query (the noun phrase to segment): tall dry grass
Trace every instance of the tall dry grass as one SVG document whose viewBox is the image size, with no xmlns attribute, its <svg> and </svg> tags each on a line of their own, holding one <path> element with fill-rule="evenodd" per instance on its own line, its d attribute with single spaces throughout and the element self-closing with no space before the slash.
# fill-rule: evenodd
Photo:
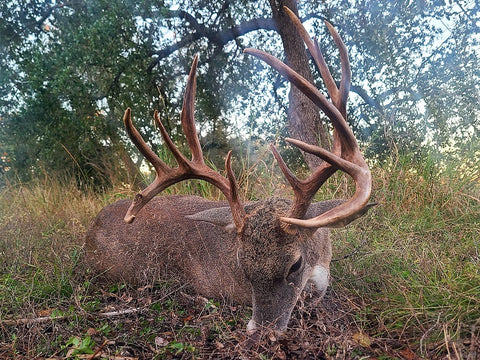
<svg viewBox="0 0 480 360">
<path fill-rule="evenodd" d="M 455 164 L 448 164 L 441 169 L 433 162 L 415 163 L 406 158 L 401 158 L 373 171 L 375 181 L 374 198 L 380 204 L 367 219 L 363 219 L 360 223 L 337 234 L 339 252 L 345 254 L 359 246 L 358 254 L 347 260 L 339 262 L 334 270 L 340 287 L 345 287 L 361 298 L 364 305 L 362 320 L 377 336 L 387 336 L 402 341 L 421 344 L 423 351 L 427 351 L 427 344 L 439 344 L 439 350 L 448 351 L 447 344 L 460 339 L 470 338 L 477 329 L 480 309 L 480 168 L 463 169 Z"/>
<path fill-rule="evenodd" d="M 73 182 L 66 182 L 47 177 L 29 185 L 19 184 L 11 185 L 0 191 L 0 318 L 19 313 L 26 315 L 35 314 L 40 308 L 54 305 L 59 301 L 70 296 L 74 286 L 74 272 L 80 256 L 86 227 L 92 218 L 102 205 L 102 200 L 93 194 L 80 191 Z"/>
<path fill-rule="evenodd" d="M 336 297 L 352 301 L 356 324 L 371 340 L 381 342 L 385 339 L 410 346 L 419 354 L 466 352 L 478 330 L 480 314 L 480 169 L 464 169 L 454 164 L 439 166 L 433 162 L 415 163 L 405 158 L 397 158 L 382 166 L 373 167 L 374 186 L 372 199 L 380 204 L 361 220 L 344 229 L 334 231 L 334 259 L 332 270 L 332 290 L 343 295 Z M 101 299 L 112 292 L 112 288 L 90 287 L 96 274 L 91 274 L 82 266 L 81 257 L 84 233 L 90 221 L 103 206 L 132 193 L 122 188 L 103 194 L 79 190 L 71 181 L 47 177 L 30 184 L 11 184 L 0 191 L 0 320 L 38 316 L 43 311 L 54 309 L 69 313 L 77 319 L 62 333 L 33 335 L 26 329 L 0 327 L 0 344 L 10 344 L 13 353 L 24 354 L 26 345 L 21 346 L 18 337 L 29 333 L 29 354 L 40 353 L 46 355 L 62 351 L 67 342 L 65 333 L 84 332 L 88 328 L 114 328 L 115 322 L 98 322 L 86 324 L 79 320 L 83 310 L 98 309 Z M 275 195 L 289 195 L 290 191 L 272 162 L 259 161 L 255 163 L 245 162 L 240 180 L 248 200 Z M 351 181 L 338 173 L 318 195 L 318 199 L 347 197 L 352 191 Z M 188 182 L 172 188 L 169 193 L 193 193 L 216 199 L 221 197 L 218 191 L 202 182 Z M 142 337 L 147 331 L 139 329 L 134 340 L 150 344 L 154 341 L 151 334 L 160 331 L 144 318 L 138 318 L 138 324 L 148 324 L 148 337 Z M 189 349 L 188 344 L 198 335 L 190 329 L 187 338 L 181 333 L 175 334 L 175 341 Z M 223 338 L 232 332 L 226 322 L 213 326 L 222 329 Z M 245 324 L 239 313 L 234 313 L 238 323 Z M 168 314 L 176 311 L 172 304 Z"/>
</svg>

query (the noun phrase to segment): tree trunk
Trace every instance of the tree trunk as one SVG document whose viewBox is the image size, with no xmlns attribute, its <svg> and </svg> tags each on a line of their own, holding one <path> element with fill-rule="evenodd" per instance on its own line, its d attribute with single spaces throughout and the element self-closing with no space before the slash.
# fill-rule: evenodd
<svg viewBox="0 0 480 360">
<path fill-rule="evenodd" d="M 291 86 L 289 97 L 288 123 L 289 131 L 292 137 L 303 141 L 310 144 L 320 145 L 326 149 L 330 149 L 330 137 L 326 127 L 320 115 L 319 110 L 309 99 L 294 86 Z M 298 15 L 298 10 L 295 0 L 269 0 L 276 28 L 281 37 L 286 57 L 286 63 L 294 70 L 301 75 L 307 80 L 313 83 L 313 78 L 309 64 L 309 60 L 306 52 L 304 43 L 287 14 L 283 11 L 283 6 L 290 8 L 294 13 Z M 303 157 L 311 170 L 317 167 L 323 161 L 314 155 L 303 153 Z"/>
</svg>

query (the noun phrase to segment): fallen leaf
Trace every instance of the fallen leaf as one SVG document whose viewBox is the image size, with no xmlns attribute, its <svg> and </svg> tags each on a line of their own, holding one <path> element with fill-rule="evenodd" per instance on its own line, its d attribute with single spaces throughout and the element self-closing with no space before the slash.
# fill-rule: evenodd
<svg viewBox="0 0 480 360">
<path fill-rule="evenodd" d="M 356 333 L 352 336 L 354 341 L 363 347 L 370 347 L 372 342 L 369 336 L 363 332 L 362 333 L 361 331 Z"/>
<path fill-rule="evenodd" d="M 66 357 L 67 359 L 73 356 L 74 353 L 76 349 L 72 348 L 70 349 L 69 349 L 66 355 Z"/>
<path fill-rule="evenodd" d="M 53 311 L 53 309 L 49 309 L 51 308 L 47 309 L 41 310 L 38 312 L 38 316 L 43 317 L 47 317 L 51 315 Z"/>
<path fill-rule="evenodd" d="M 168 341 L 161 337 L 157 336 L 154 340 L 156 346 L 160 347 L 164 347 L 168 345 L 169 343 Z"/>
<path fill-rule="evenodd" d="M 409 348 L 405 348 L 407 349 L 404 349 L 399 352 L 403 359 L 404 358 L 406 360 L 416 360 L 420 359 L 417 354 L 416 354 Z"/>
<path fill-rule="evenodd" d="M 268 337 L 271 342 L 276 342 L 277 340 L 277 338 L 276 338 L 274 333 L 273 332 L 269 332 Z"/>
<path fill-rule="evenodd" d="M 191 316 L 187 316 L 183 318 L 183 322 L 188 322 L 192 320 L 194 318 Z"/>
<path fill-rule="evenodd" d="M 282 360 L 286 360 L 287 358 L 286 353 L 282 350 L 278 350 L 275 354 L 278 359 Z"/>
<path fill-rule="evenodd" d="M 151 285 L 146 285 L 146 286 L 138 288 L 137 291 L 143 291 L 148 290 L 153 288 L 153 286 Z"/>
<path fill-rule="evenodd" d="M 99 357 L 96 356 L 95 359 L 100 358 L 105 358 L 111 360 L 139 360 L 139 358 L 138 357 L 114 356 L 104 353 L 100 353 L 98 354 L 97 354 Z M 85 359 L 90 360 L 92 357 L 92 355 L 88 354 L 81 354 L 79 355 L 75 355 L 75 358 L 81 359 Z"/>
</svg>

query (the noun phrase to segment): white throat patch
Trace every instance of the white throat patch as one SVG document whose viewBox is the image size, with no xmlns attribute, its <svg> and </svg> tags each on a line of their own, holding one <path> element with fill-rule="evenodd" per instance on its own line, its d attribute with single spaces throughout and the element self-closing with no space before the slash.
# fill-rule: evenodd
<svg viewBox="0 0 480 360">
<path fill-rule="evenodd" d="M 316 265 L 313 270 L 311 277 L 309 278 L 309 282 L 312 282 L 320 293 L 320 297 L 324 296 L 326 291 L 329 284 L 330 275 L 328 270 L 324 267 L 320 265 Z"/>
</svg>

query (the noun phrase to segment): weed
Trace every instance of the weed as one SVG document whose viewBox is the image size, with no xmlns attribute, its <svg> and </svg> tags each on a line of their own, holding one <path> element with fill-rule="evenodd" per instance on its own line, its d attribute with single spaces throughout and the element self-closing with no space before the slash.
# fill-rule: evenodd
<svg viewBox="0 0 480 360">
<path fill-rule="evenodd" d="M 209 300 L 204 304 L 205 310 L 206 310 L 210 313 L 215 313 L 220 305 L 221 304 L 217 301 Z"/>
<path fill-rule="evenodd" d="M 110 285 L 109 291 L 110 293 L 115 294 L 119 294 L 122 290 L 126 288 L 126 284 L 122 283 L 123 284 L 118 284 L 118 283 L 111 286 Z"/>
<path fill-rule="evenodd" d="M 106 337 L 110 336 L 109 335 L 112 331 L 112 329 L 108 323 L 104 323 L 104 324 L 97 328 L 97 332 L 101 334 Z"/>
<path fill-rule="evenodd" d="M 63 350 L 69 350 L 67 353 L 67 358 L 75 355 L 82 354 L 93 354 L 94 352 L 95 343 L 90 336 L 86 336 L 82 338 L 76 337 L 72 337 L 60 348 Z"/>
</svg>

